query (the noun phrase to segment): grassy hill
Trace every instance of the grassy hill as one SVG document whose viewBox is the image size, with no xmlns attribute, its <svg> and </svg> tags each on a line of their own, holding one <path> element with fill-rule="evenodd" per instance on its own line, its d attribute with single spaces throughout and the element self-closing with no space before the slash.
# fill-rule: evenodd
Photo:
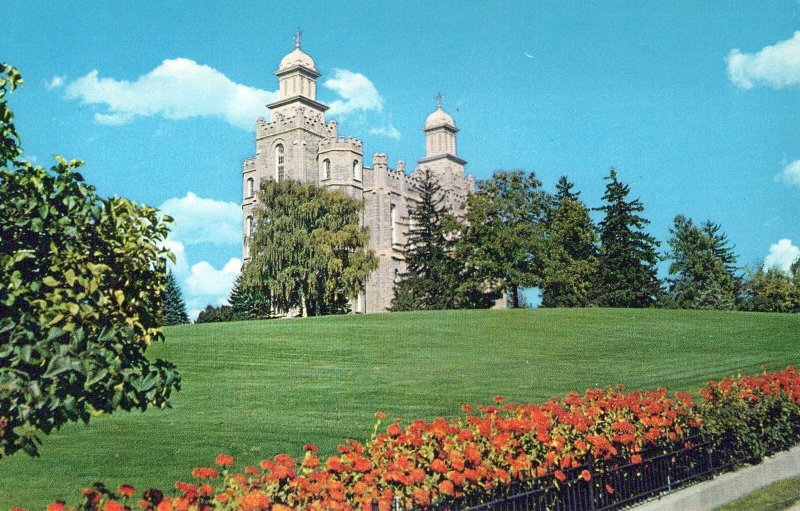
<svg viewBox="0 0 800 511">
<path fill-rule="evenodd" d="M 622 383 L 632 388 L 667 387 L 672 390 L 693 390 L 708 380 L 739 371 L 757 372 L 763 364 L 775 369 L 800 363 L 800 315 L 664 310 L 549 310 L 450 311 L 195 325 L 167 328 L 167 342 L 152 349 L 149 354 L 176 362 L 183 375 L 183 390 L 175 397 L 173 409 L 116 415 L 94 419 L 89 426 L 72 425 L 46 438 L 39 460 L 20 455 L 0 460 L 0 510 L 21 504 L 33 510 L 58 497 L 76 501 L 81 488 L 99 479 L 113 485 L 126 481 L 142 489 L 151 486 L 170 487 L 174 481 L 189 478 L 192 467 L 209 464 L 218 452 L 235 454 L 239 463 L 253 463 L 280 452 L 298 453 L 304 442 L 315 441 L 325 454 L 347 437 L 366 438 L 371 430 L 375 410 L 405 419 L 455 414 L 462 403 L 485 404 L 499 393 L 514 401 L 538 401 L 573 390 Z"/>
</svg>

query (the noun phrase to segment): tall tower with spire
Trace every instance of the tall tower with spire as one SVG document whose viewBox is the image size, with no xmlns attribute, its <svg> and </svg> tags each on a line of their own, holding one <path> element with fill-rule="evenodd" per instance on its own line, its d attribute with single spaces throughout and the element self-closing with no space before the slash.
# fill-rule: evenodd
<svg viewBox="0 0 800 511">
<path fill-rule="evenodd" d="M 321 75 L 313 59 L 302 50 L 299 31 L 295 36 L 294 49 L 282 58 L 275 74 L 278 79 L 277 99 L 268 105 L 269 120 L 259 119 L 256 123 L 256 155 L 243 162 L 243 260 L 249 259 L 251 234 L 254 230 L 254 212 L 258 199 L 257 191 L 264 180 L 295 180 L 342 192 L 363 201 L 362 225 L 369 229 L 371 247 L 379 261 L 378 269 L 365 281 L 365 291 L 351 304 L 353 312 L 384 312 L 391 306 L 395 284 L 405 271 L 404 256 L 409 226 L 409 213 L 420 199 L 417 190 L 421 173 L 428 167 L 436 177 L 443 192 L 443 205 L 457 215 L 461 213 L 468 193 L 473 189 L 473 179 L 464 172 L 466 161 L 457 156 L 456 137 L 458 130 L 453 119 L 442 107 L 442 95 L 438 96 L 436 110 L 428 116 L 424 125 L 425 154 L 415 171 L 407 175 L 404 162 L 398 161 L 395 168 L 391 168 L 386 153 L 374 153 L 370 167 L 364 162 L 362 142 L 356 138 L 339 136 L 336 120 L 325 121 L 325 115 L 328 107 L 317 100 L 317 80 Z"/>
</svg>

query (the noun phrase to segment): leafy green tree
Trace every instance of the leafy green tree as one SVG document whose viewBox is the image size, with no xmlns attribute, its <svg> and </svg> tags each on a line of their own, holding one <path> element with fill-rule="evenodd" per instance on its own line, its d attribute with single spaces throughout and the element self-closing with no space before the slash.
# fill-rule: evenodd
<svg viewBox="0 0 800 511">
<path fill-rule="evenodd" d="M 298 308 L 304 316 L 348 311 L 348 299 L 354 299 L 363 289 L 366 278 L 377 266 L 378 260 L 368 247 L 368 230 L 359 226 L 359 219 L 362 203 L 341 192 L 332 192 L 309 183 L 288 180 L 278 182 L 268 181 L 263 184 L 258 196 L 258 206 L 255 210 L 255 228 L 249 244 L 250 259 L 243 269 L 245 285 L 260 290 L 270 303 L 270 309 L 277 312 Z"/>
<path fill-rule="evenodd" d="M 189 323 L 189 320 L 181 290 L 177 283 L 175 276 L 171 271 L 167 271 L 167 276 L 164 294 L 163 307 L 163 325 L 176 325 Z"/>
<path fill-rule="evenodd" d="M 606 214 L 599 226 L 601 244 L 597 269 L 592 287 L 593 301 L 597 306 L 612 307 L 645 307 L 654 305 L 661 292 L 661 285 L 656 273 L 657 253 L 658 241 L 642 230 L 650 222 L 639 214 L 645 210 L 640 199 L 626 200 L 631 188 L 618 180 L 616 170 L 611 167 L 603 199 L 606 204 L 597 209 Z"/>
<path fill-rule="evenodd" d="M 671 304 L 679 308 L 733 309 L 735 305 L 736 287 L 736 257 L 726 236 L 720 230 L 720 226 L 710 221 L 698 226 L 682 215 L 677 215 L 674 220 L 674 225 L 670 230 L 671 238 L 667 241 L 672 250 L 666 254 L 672 261 L 669 268 L 669 273 L 672 277 L 668 280 L 668 298 Z"/>
<path fill-rule="evenodd" d="M 214 306 L 209 304 L 199 314 L 195 322 L 198 323 L 227 322 L 236 320 L 233 309 L 230 305 L 224 305 Z"/>
<path fill-rule="evenodd" d="M 243 275 L 240 273 L 236 278 L 228 300 L 232 309 L 234 318 L 240 320 L 263 319 L 271 317 L 269 300 L 263 294 L 260 288 L 245 285 Z"/>
<path fill-rule="evenodd" d="M 87 421 L 94 415 L 116 411 L 168 406 L 171 392 L 180 388 L 180 378 L 171 362 L 147 359 L 145 349 L 163 338 L 160 320 L 166 272 L 164 256 L 169 253 L 158 245 L 166 238 L 168 218 L 160 219 L 157 210 L 122 198 L 101 199 L 76 170 L 82 163 L 56 157 L 57 163 L 49 171 L 20 160 L 22 152 L 5 95 L 22 83 L 17 71 L 4 63 L 0 72 L 0 288 L 0 457 L 21 451 L 37 456 L 42 437 L 68 422 Z"/>
<path fill-rule="evenodd" d="M 558 181 L 555 202 L 548 216 L 546 236 L 546 261 L 542 283 L 542 306 L 547 307 L 584 307 L 590 304 L 591 281 L 596 269 L 597 261 L 597 232 L 589 214 L 589 210 L 579 199 L 579 192 L 572 192 L 574 184 L 568 181 L 565 175 Z"/>
<path fill-rule="evenodd" d="M 541 189 L 542 184 L 533 173 L 526 174 L 522 171 L 497 171 L 490 180 L 479 182 L 477 191 L 468 197 L 464 222 L 456 246 L 456 255 L 466 263 L 469 277 L 482 285 L 483 289 L 492 289 L 504 293 L 512 302 L 513 307 L 519 307 L 519 289 L 540 286 L 543 274 L 545 247 L 546 214 L 549 200 L 548 194 Z"/>
<path fill-rule="evenodd" d="M 429 169 L 425 169 L 416 188 L 419 195 L 419 201 L 409 214 L 410 225 L 405 250 L 406 271 L 395 285 L 392 310 L 443 309 L 455 307 L 458 275 L 451 249 L 452 243 L 447 239 L 443 222 L 447 212 L 442 203 L 442 191 Z"/>
<path fill-rule="evenodd" d="M 760 267 L 754 270 L 746 270 L 741 307 L 745 310 L 765 312 L 800 312 L 800 266 L 796 261 L 787 273 L 776 267 Z"/>
</svg>

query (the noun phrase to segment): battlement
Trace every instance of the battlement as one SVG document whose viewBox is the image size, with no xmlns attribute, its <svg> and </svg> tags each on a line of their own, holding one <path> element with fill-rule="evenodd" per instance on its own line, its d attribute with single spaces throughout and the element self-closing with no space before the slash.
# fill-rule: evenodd
<svg viewBox="0 0 800 511">
<path fill-rule="evenodd" d="M 325 138 L 319 142 L 319 151 L 320 153 L 332 150 L 346 150 L 355 152 L 361 155 L 363 146 L 361 140 L 351 137 L 333 137 L 329 138 Z"/>
<path fill-rule="evenodd" d="M 243 173 L 251 172 L 255 171 L 255 157 L 251 158 L 250 158 L 243 160 L 242 166 L 243 170 Z"/>
<path fill-rule="evenodd" d="M 323 133 L 330 133 L 332 128 L 328 125 L 324 125 L 323 114 L 303 107 L 297 107 L 294 111 L 294 115 L 286 115 L 282 112 L 274 112 L 272 121 L 267 122 L 262 119 L 257 120 L 257 137 L 261 138 L 291 129 L 300 128 L 304 128 L 314 132 Z"/>
</svg>

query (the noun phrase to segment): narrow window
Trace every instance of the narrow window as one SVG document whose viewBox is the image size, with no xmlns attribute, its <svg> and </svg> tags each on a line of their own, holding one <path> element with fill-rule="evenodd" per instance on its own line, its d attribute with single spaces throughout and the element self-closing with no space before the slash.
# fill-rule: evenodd
<svg viewBox="0 0 800 511">
<path fill-rule="evenodd" d="M 326 159 L 323 162 L 323 180 L 327 180 L 331 178 L 331 164 L 330 160 Z"/>
<path fill-rule="evenodd" d="M 276 146 L 276 166 L 277 170 L 276 175 L 276 180 L 280 181 L 284 180 L 285 176 L 285 166 L 284 145 L 280 144 Z"/>
<path fill-rule="evenodd" d="M 359 161 L 354 159 L 353 164 L 353 179 L 357 181 L 361 180 L 360 172 L 360 168 Z"/>
<path fill-rule="evenodd" d="M 393 245 L 397 243 L 396 214 L 396 208 L 395 204 L 390 204 L 390 224 L 391 242 Z"/>
<path fill-rule="evenodd" d="M 248 198 L 253 196 L 254 194 L 254 179 L 250 177 L 247 181 L 247 196 Z"/>
<path fill-rule="evenodd" d="M 253 217 L 249 215 L 246 219 L 246 223 L 245 236 L 248 238 L 252 235 L 252 231 Z"/>
</svg>

